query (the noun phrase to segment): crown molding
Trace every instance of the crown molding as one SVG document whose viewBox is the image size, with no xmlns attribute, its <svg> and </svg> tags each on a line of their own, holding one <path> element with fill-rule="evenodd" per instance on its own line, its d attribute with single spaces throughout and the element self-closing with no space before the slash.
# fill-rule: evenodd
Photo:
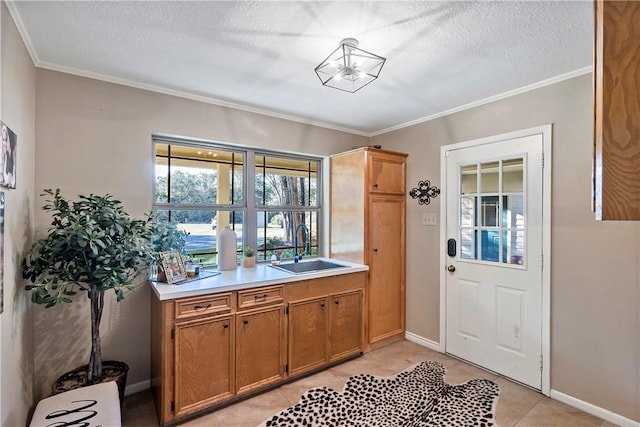
<svg viewBox="0 0 640 427">
<path fill-rule="evenodd" d="M 513 96 L 521 94 L 579 76 L 587 74 L 592 72 L 593 66 L 588 66 L 576 70 L 547 79 L 522 87 L 495 95 L 457 107 L 418 119 L 370 133 L 369 138 L 373 137 L 422 123 L 452 114 L 480 106 Z"/>
</svg>

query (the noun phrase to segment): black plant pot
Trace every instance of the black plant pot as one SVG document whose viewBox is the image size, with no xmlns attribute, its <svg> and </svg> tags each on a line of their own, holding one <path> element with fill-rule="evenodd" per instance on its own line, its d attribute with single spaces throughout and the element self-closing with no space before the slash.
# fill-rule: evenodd
<svg viewBox="0 0 640 427">
<path fill-rule="evenodd" d="M 118 361 L 103 361 L 103 376 L 94 384 L 112 381 L 116 381 L 118 389 L 121 409 L 123 406 L 127 375 L 129 368 L 126 363 Z M 88 381 L 88 365 L 84 365 L 75 369 L 60 376 L 55 382 L 52 388 L 52 392 L 54 395 L 74 389 L 91 385 Z"/>
</svg>

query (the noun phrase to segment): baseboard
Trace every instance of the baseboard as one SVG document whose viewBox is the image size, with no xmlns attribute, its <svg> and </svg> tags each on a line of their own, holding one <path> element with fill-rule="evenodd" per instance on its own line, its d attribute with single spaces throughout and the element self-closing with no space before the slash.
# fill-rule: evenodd
<svg viewBox="0 0 640 427">
<path fill-rule="evenodd" d="M 405 333 L 405 337 L 407 340 L 423 346 L 438 352 L 442 352 L 442 350 L 439 343 L 428 339 L 407 331 Z"/>
<path fill-rule="evenodd" d="M 125 388 L 125 396 L 126 396 L 151 388 L 151 381 L 149 380 L 145 380 L 140 382 L 128 385 Z"/>
<path fill-rule="evenodd" d="M 623 427 L 640 427 L 640 422 L 635 421 L 622 416 L 600 407 L 594 405 L 558 391 L 551 389 L 550 394 L 551 398 L 576 408 L 614 424 Z"/>
</svg>

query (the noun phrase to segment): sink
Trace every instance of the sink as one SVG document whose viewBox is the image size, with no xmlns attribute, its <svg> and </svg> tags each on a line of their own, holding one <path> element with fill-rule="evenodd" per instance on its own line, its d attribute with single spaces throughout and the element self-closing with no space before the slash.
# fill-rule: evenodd
<svg viewBox="0 0 640 427">
<path fill-rule="evenodd" d="M 329 269 L 340 268 L 348 268 L 349 266 L 334 263 L 322 260 L 312 260 L 310 261 L 306 261 L 295 263 L 281 264 L 277 266 L 271 264 L 271 267 L 277 269 L 291 273 L 295 274 L 310 273 Z"/>
</svg>

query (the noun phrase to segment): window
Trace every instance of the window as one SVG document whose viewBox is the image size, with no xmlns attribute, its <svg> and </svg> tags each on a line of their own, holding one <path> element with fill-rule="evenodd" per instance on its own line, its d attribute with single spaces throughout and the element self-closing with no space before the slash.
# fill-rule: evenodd
<svg viewBox="0 0 640 427">
<path fill-rule="evenodd" d="M 503 264 L 523 265 L 525 261 L 525 215 L 524 196 L 525 192 L 524 157 L 460 166 L 460 227 L 461 259 L 495 262 Z"/>
<path fill-rule="evenodd" d="M 254 247 L 259 260 L 268 260 L 274 254 L 285 260 L 294 256 L 294 242 L 298 242 L 298 253 L 306 252 L 316 255 L 320 252 L 318 238 L 320 234 L 321 200 L 319 173 L 322 159 L 260 150 L 256 151 L 228 145 L 208 143 L 163 137 L 154 137 L 155 171 L 154 201 L 153 208 L 157 213 L 159 220 L 177 222 L 178 228 L 188 233 L 186 252 L 202 264 L 217 264 L 216 238 L 218 231 L 229 225 L 237 234 L 237 255 L 241 257 L 243 245 Z"/>
<path fill-rule="evenodd" d="M 268 259 L 274 254 L 281 258 L 291 258 L 298 253 L 318 254 L 318 239 L 320 207 L 318 189 L 318 173 L 320 161 L 316 159 L 303 159 L 273 154 L 257 153 L 255 157 L 255 204 L 257 211 L 257 250 L 258 260 Z M 298 248 L 294 248 L 294 242 L 298 242 Z"/>
</svg>

